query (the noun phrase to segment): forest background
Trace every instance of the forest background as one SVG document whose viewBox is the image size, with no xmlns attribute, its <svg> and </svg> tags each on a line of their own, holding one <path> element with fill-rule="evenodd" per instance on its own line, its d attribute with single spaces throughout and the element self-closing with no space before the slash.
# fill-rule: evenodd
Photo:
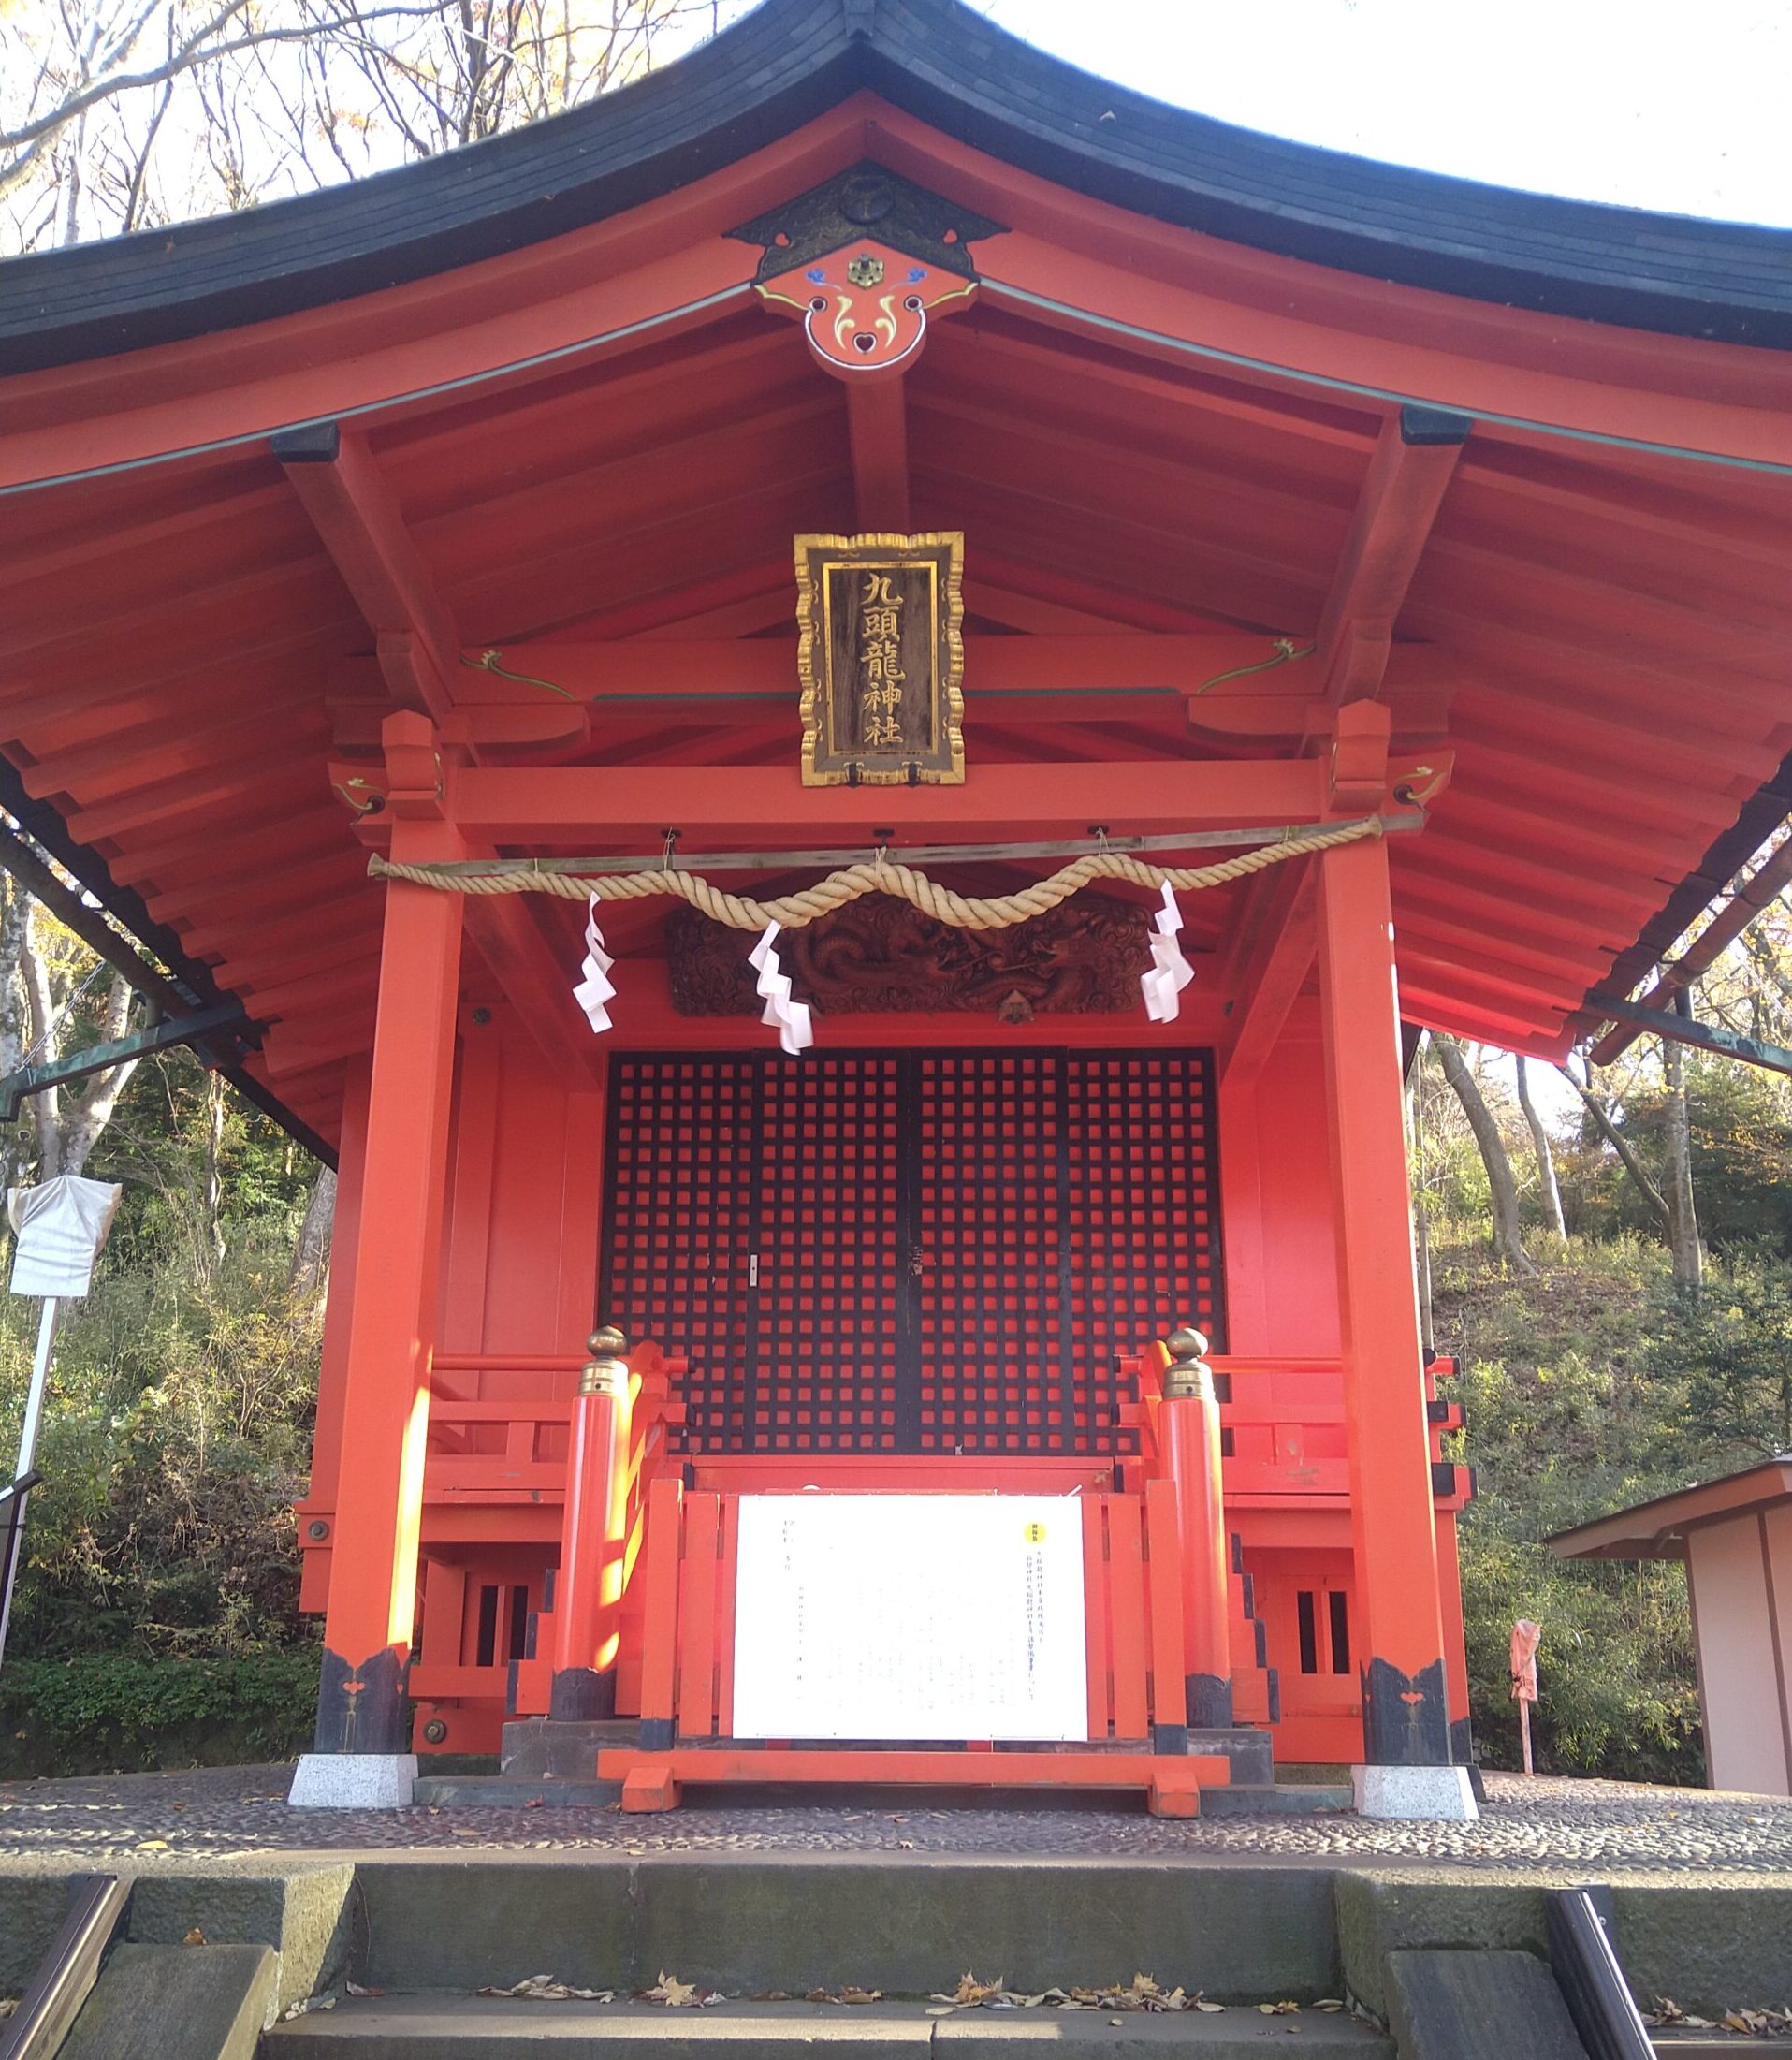
<svg viewBox="0 0 1792 2060">
<path fill-rule="evenodd" d="M 1415 1209 L 1428 1340 L 1455 1360 L 1479 1493 L 1461 1529 L 1475 1731 L 1484 1762 L 1516 1763 L 1506 1645 L 1515 1616 L 1542 1623 L 1539 1766 L 1695 1782 L 1704 1775 L 1683 1574 L 1676 1564 L 1562 1564 L 1543 1543 L 1551 1531 L 1792 1446 L 1792 1081 L 1640 1039 L 1611 1067 L 1555 1077 L 1486 1049 L 1427 1037 L 1408 1078 Z M 0 1702 L 0 1775 L 277 1757 L 302 1747 L 310 1727 L 318 1645 L 298 1613 L 294 1502 L 308 1467 L 333 1177 L 179 1050 L 28 1102 L 22 1124 L 0 1136 L 0 1176 L 16 1182 L 75 1170 L 124 1183 L 124 1197 L 95 1289 L 64 1327 Z M 747 0 L 0 0 L 0 256 L 236 210 L 453 148 L 558 111 L 638 74 L 741 13 Z M 0 1073 L 119 1034 L 135 1021 L 132 995 L 9 881 L 0 887 Z M 1695 1013 L 1758 1038 L 1792 1043 L 1792 920 L 1778 899 L 1691 986 Z M 36 1305 L 0 1296 L 0 1449 L 22 1412 Z"/>
</svg>

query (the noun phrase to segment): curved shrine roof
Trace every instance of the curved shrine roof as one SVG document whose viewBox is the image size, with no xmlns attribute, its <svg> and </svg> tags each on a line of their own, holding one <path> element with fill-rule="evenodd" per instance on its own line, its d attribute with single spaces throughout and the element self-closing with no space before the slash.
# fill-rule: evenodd
<svg viewBox="0 0 1792 2060">
<path fill-rule="evenodd" d="M 1589 320 L 1774 348 L 1792 347 L 1792 232 L 1599 205 L 1501 188 L 1285 140 L 1170 106 L 1082 71 L 998 29 L 959 0 L 765 0 L 747 17 L 672 66 L 556 118 L 351 184 L 244 212 L 16 260 L 0 269 L 0 360 L 15 370 L 133 348 L 282 314 L 444 272 L 578 228 L 654 199 L 751 152 L 863 89 L 1016 168 L 1118 207 L 1258 249 L 1376 278 Z"/>
</svg>

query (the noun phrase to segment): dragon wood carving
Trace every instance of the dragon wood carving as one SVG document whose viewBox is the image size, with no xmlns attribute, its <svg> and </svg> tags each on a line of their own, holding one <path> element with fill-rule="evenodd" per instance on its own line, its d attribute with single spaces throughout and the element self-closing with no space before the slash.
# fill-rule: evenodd
<svg viewBox="0 0 1792 2060">
<path fill-rule="evenodd" d="M 1085 899 L 1004 930 L 973 933 L 945 926 L 894 899 L 867 898 L 802 928 L 782 932 L 778 945 L 797 996 L 828 1014 L 913 1012 L 992 1013 L 1020 1022 L 1038 1013 L 1116 1013 L 1138 1007 L 1140 972 L 1150 962 L 1148 913 L 1123 903 Z M 753 1015 L 759 1009 L 744 936 L 688 908 L 677 908 L 667 917 L 667 947 L 673 1006 L 685 1015 Z"/>
</svg>

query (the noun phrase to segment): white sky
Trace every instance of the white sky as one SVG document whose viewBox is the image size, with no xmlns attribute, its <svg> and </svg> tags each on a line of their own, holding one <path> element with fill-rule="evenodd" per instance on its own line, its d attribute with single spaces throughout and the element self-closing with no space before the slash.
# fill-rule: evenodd
<svg viewBox="0 0 1792 2060">
<path fill-rule="evenodd" d="M 1248 126 L 1360 153 L 1491 182 L 1653 209 L 1792 226 L 1792 0 L 975 0 L 998 24 L 1086 68 L 1173 102 Z"/>
</svg>

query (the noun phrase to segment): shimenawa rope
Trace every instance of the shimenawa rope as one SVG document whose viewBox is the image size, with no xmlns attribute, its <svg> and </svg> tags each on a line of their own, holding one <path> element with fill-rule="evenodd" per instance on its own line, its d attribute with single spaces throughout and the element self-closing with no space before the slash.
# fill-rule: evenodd
<svg viewBox="0 0 1792 2060">
<path fill-rule="evenodd" d="M 812 885 L 765 902 L 721 890 L 700 875 L 670 869 L 600 876 L 568 874 L 546 865 L 487 875 L 452 872 L 434 866 L 395 863 L 375 853 L 369 860 L 370 876 L 475 896 L 535 892 L 583 901 L 594 893 L 603 902 L 663 895 L 681 899 L 711 919 L 744 931 L 759 931 L 774 921 L 784 928 L 798 928 L 870 892 L 904 899 L 923 913 L 952 927 L 974 930 L 1005 928 L 1047 913 L 1095 879 L 1116 879 L 1157 891 L 1167 884 L 1179 892 L 1196 891 L 1248 876 L 1274 865 L 1383 832 L 1383 819 L 1377 815 L 1321 828 L 1284 831 L 1277 840 L 1234 857 L 1194 868 L 1167 868 L 1147 864 L 1125 853 L 1100 851 L 1077 858 L 1047 878 L 1001 897 L 966 897 L 879 853 L 874 859 L 835 870 Z"/>
</svg>

